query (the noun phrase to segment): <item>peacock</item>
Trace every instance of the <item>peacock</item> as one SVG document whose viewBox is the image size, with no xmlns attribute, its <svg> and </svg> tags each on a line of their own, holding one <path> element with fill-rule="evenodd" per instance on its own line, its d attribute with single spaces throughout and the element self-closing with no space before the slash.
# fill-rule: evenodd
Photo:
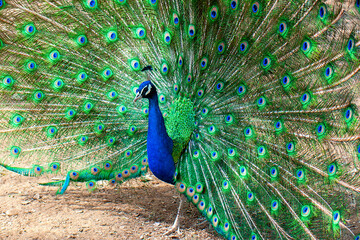
<svg viewBox="0 0 360 240">
<path fill-rule="evenodd" d="M 284 0 L 9 0 L 0 0 L 0 165 L 6 169 L 22 175 L 34 177 L 45 175 L 58 178 L 40 184 L 58 187 L 57 194 L 64 194 L 70 183 L 85 182 L 89 191 L 95 190 L 99 181 L 107 181 L 112 185 L 146 175 L 150 169 L 157 178 L 174 186 L 184 199 L 193 204 L 220 235 L 227 239 L 360 239 L 360 232 L 359 215 L 360 187 L 360 119 L 359 115 L 360 93 L 360 1 Z M 173 229 L 179 227 L 177 218 Z"/>
</svg>

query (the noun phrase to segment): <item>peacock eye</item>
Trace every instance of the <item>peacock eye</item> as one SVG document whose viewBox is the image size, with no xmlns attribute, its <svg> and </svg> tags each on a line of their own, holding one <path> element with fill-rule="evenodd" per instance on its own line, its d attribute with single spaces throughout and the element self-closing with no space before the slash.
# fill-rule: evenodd
<svg viewBox="0 0 360 240">
<path fill-rule="evenodd" d="M 259 12 L 260 4 L 257 2 L 255 2 L 252 6 L 252 11 L 255 15 L 256 14 Z"/>
<path fill-rule="evenodd" d="M 230 5 L 233 10 L 236 10 L 238 2 L 237 4 L 237 0 L 232 0 L 234 1 L 231 1 Z"/>
</svg>

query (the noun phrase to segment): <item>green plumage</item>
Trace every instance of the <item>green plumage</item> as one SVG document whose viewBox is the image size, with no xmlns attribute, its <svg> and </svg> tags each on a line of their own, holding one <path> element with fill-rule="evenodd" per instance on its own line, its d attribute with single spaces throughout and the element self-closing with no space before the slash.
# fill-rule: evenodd
<svg viewBox="0 0 360 240">
<path fill-rule="evenodd" d="M 0 0 L 0 164 L 7 169 L 29 177 L 47 173 L 61 175 L 65 179 L 43 184 L 61 187 L 58 193 L 63 193 L 71 181 L 85 182 L 89 190 L 95 189 L 97 181 L 105 179 L 117 184 L 148 172 L 146 141 L 149 111 L 147 102 L 133 103 L 137 88 L 147 77 L 140 69 L 151 64 L 153 71 L 148 71 L 149 77 L 158 90 L 160 108 L 164 116 L 167 132 L 174 144 L 172 155 L 176 164 L 176 188 L 192 202 L 220 234 L 229 239 L 357 239 L 360 229 L 358 222 L 360 183 L 360 125 L 358 112 L 360 95 L 359 26 L 360 20 L 359 1 L 352 1 L 348 6 L 341 2 L 331 4 L 316 0 L 302 1 L 196 0 L 176 1 L 154 0 L 73 0 L 45 1 Z"/>
</svg>

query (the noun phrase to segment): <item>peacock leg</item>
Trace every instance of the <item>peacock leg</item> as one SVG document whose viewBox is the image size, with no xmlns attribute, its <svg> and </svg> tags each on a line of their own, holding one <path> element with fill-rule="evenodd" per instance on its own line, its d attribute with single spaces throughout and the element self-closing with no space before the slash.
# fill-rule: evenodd
<svg viewBox="0 0 360 240">
<path fill-rule="evenodd" d="M 181 210 L 184 200 L 183 201 L 183 197 L 180 193 L 180 201 L 177 214 L 176 218 L 171 228 L 165 233 L 164 234 L 164 235 L 168 235 L 177 231 L 178 234 L 180 234 L 180 224 Z"/>
</svg>

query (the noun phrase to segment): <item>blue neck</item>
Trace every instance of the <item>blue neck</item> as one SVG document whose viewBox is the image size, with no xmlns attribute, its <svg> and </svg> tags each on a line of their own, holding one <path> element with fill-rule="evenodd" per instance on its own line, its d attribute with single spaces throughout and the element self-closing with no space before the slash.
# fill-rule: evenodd
<svg viewBox="0 0 360 240">
<path fill-rule="evenodd" d="M 174 184 L 174 180 L 175 166 L 174 161 L 172 156 L 173 144 L 172 139 L 168 136 L 164 122 L 163 116 L 160 110 L 158 102 L 158 97 L 156 93 L 149 98 L 149 119 L 148 126 L 147 147 L 148 161 L 150 169 L 157 178 L 170 184 Z"/>
</svg>

